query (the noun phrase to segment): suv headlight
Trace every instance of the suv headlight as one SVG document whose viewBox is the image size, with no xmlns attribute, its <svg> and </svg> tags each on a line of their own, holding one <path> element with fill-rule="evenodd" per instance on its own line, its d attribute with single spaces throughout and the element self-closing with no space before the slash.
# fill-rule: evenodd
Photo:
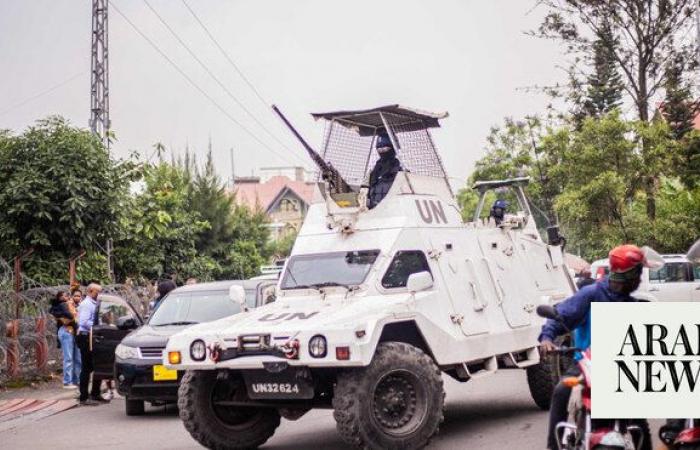
<svg viewBox="0 0 700 450">
<path fill-rule="evenodd" d="M 117 358 L 122 359 L 139 359 L 140 355 L 138 349 L 135 347 L 128 346 L 123 344 L 119 344 L 115 350 L 115 354 Z"/>
<path fill-rule="evenodd" d="M 312 357 L 317 358 L 324 358 L 327 354 L 327 342 L 325 337 L 321 335 L 315 335 L 310 339 L 309 344 L 309 353 Z"/>
<path fill-rule="evenodd" d="M 191 358 L 195 361 L 203 361 L 206 357 L 206 344 L 201 340 L 199 339 L 192 342 L 190 349 L 190 354 Z"/>
</svg>

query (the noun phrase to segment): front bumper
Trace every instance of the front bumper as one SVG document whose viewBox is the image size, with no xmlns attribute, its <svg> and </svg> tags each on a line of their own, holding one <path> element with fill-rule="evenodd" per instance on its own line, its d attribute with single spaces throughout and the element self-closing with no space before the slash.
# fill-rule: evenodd
<svg viewBox="0 0 700 450">
<path fill-rule="evenodd" d="M 115 362 L 114 372 L 114 376 L 119 394 L 130 399 L 148 401 L 152 402 L 157 401 L 163 401 L 172 402 L 177 401 L 177 396 L 178 390 L 184 371 L 178 371 L 177 380 L 167 381 L 154 381 L 153 376 L 153 366 L 157 364 L 162 364 L 161 360 L 150 360 L 128 359 Z"/>
</svg>

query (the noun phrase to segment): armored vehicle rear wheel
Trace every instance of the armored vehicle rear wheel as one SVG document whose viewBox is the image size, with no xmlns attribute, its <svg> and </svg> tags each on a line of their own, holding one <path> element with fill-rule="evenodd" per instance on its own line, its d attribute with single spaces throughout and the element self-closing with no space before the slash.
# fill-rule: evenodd
<svg viewBox="0 0 700 450">
<path fill-rule="evenodd" d="M 238 389 L 245 389 L 240 380 L 233 377 L 222 376 L 216 371 L 187 371 L 182 380 L 178 394 L 179 413 L 185 427 L 196 441 L 207 448 L 219 450 L 247 449 L 256 448 L 266 442 L 274 433 L 281 421 L 277 410 L 265 408 L 252 408 L 226 405 L 227 401 L 233 399 Z"/>
<path fill-rule="evenodd" d="M 342 373 L 338 377 L 333 399 L 334 415 L 339 433 L 344 441 L 360 449 L 417 449 L 425 447 L 438 430 L 443 418 L 444 392 L 440 370 L 431 358 L 419 349 L 408 344 L 396 342 L 387 342 L 379 345 L 369 366 Z"/>
</svg>

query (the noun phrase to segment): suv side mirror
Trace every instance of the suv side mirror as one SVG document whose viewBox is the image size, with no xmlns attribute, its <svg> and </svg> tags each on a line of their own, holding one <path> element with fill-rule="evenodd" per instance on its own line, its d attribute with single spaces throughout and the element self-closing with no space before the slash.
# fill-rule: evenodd
<svg viewBox="0 0 700 450">
<path fill-rule="evenodd" d="M 239 285 L 232 285 L 229 290 L 229 298 L 234 302 L 238 303 L 241 307 L 241 311 L 248 311 L 248 307 L 246 303 L 245 292 L 243 287 Z"/>
<path fill-rule="evenodd" d="M 116 323 L 116 327 L 120 330 L 127 330 L 136 329 L 137 325 L 136 320 L 132 317 L 126 316 L 122 316 L 117 319 Z"/>
<path fill-rule="evenodd" d="M 414 293 L 429 289 L 433 286 L 433 278 L 430 272 L 426 271 L 421 272 L 413 273 L 408 278 L 406 286 L 409 292 Z"/>
</svg>

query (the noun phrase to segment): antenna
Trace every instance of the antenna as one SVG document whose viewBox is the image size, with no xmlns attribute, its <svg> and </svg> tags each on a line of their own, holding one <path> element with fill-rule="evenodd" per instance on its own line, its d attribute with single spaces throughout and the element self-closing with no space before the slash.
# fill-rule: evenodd
<svg viewBox="0 0 700 450">
<path fill-rule="evenodd" d="M 89 126 L 92 132 L 99 137 L 105 148 L 109 153 L 109 131 L 110 127 L 109 112 L 108 40 L 108 0 L 92 0 L 92 35 L 91 58 L 91 101 Z M 112 254 L 113 244 L 112 239 L 108 238 L 105 247 L 107 270 L 110 281 L 114 282 L 114 272 L 112 264 Z"/>
<path fill-rule="evenodd" d="M 230 189 L 233 190 L 235 182 L 235 175 L 234 154 L 234 149 L 232 146 L 230 149 L 230 156 L 231 172 L 230 185 Z"/>
<path fill-rule="evenodd" d="M 91 79 L 91 112 L 89 125 L 92 132 L 100 138 L 105 147 L 109 150 L 109 140 L 108 136 L 110 127 L 109 112 L 109 87 L 108 64 L 108 0 L 92 0 L 92 16 Z"/>
</svg>

